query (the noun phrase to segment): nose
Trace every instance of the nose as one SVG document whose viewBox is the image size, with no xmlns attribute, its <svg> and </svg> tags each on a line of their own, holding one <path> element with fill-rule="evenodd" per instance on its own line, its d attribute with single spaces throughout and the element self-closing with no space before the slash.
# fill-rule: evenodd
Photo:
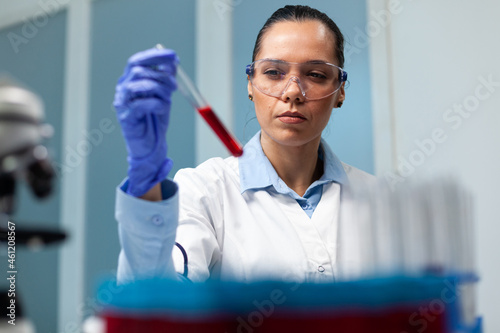
<svg viewBox="0 0 500 333">
<path fill-rule="evenodd" d="M 281 97 L 282 100 L 285 101 L 300 103 L 305 101 L 305 93 L 303 89 L 302 88 L 300 81 L 298 77 L 292 76 L 283 90 Z"/>
</svg>

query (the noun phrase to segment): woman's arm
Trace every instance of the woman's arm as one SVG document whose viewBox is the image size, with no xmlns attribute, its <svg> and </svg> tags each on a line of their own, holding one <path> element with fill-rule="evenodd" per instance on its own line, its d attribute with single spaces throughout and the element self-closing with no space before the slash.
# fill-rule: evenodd
<svg viewBox="0 0 500 333">
<path fill-rule="evenodd" d="M 150 201 L 137 198 L 127 193 L 129 183 L 127 179 L 116 191 L 116 198 L 115 217 L 118 222 L 118 227 L 121 250 L 119 258 L 117 276 L 119 283 L 148 278 L 162 278 L 177 279 L 177 272 L 174 266 L 172 256 L 178 224 L 178 187 L 173 181 L 167 180 L 158 185 L 160 196 L 164 196 L 165 200 L 155 201 Z"/>
</svg>

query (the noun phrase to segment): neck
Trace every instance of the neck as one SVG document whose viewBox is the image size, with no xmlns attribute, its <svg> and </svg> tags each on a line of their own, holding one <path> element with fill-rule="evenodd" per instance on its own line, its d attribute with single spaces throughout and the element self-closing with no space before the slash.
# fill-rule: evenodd
<svg viewBox="0 0 500 333">
<path fill-rule="evenodd" d="M 278 143 L 263 133 L 261 135 L 261 144 L 264 152 L 276 171 L 280 178 L 286 183 L 288 187 L 295 191 L 298 195 L 303 196 L 308 187 L 322 176 L 323 172 L 323 164 L 318 157 L 318 150 L 321 137 L 302 145 L 296 146 L 285 146 Z"/>
</svg>

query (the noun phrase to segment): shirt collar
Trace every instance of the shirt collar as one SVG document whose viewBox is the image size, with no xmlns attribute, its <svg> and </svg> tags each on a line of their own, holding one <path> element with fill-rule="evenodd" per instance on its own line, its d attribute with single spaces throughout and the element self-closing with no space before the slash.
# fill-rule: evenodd
<svg viewBox="0 0 500 333">
<path fill-rule="evenodd" d="M 259 130 L 244 147 L 244 154 L 239 159 L 240 190 L 243 194 L 246 190 L 253 189 L 261 189 L 272 186 L 279 192 L 283 192 L 287 186 L 279 177 L 277 173 L 263 151 L 260 141 L 260 132 Z M 322 138 L 320 147 L 323 149 L 324 169 L 324 173 L 320 179 L 312 184 L 310 188 L 330 182 L 336 182 L 342 185 L 348 185 L 348 179 L 341 162 L 333 152 L 325 141 Z"/>
</svg>

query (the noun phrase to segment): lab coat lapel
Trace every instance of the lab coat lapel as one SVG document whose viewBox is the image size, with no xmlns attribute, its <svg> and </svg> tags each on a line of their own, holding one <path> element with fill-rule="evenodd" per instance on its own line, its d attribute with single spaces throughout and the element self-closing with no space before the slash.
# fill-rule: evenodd
<svg viewBox="0 0 500 333">
<path fill-rule="evenodd" d="M 321 199 L 312 216 L 311 221 L 320 236 L 328 251 L 332 263 L 335 263 L 337 244 L 339 216 L 340 210 L 340 205 L 341 189 L 339 183 L 330 183 L 323 185 L 323 191 Z"/>
<path fill-rule="evenodd" d="M 340 187 L 337 183 L 324 184 L 322 197 L 311 219 L 307 215 L 296 201 L 296 200 L 283 194 L 277 202 L 279 206 L 294 228 L 301 242 L 308 261 L 308 280 L 312 282 L 329 282 L 333 280 L 333 269 L 336 247 L 336 232 L 337 228 L 340 199 Z"/>
</svg>

